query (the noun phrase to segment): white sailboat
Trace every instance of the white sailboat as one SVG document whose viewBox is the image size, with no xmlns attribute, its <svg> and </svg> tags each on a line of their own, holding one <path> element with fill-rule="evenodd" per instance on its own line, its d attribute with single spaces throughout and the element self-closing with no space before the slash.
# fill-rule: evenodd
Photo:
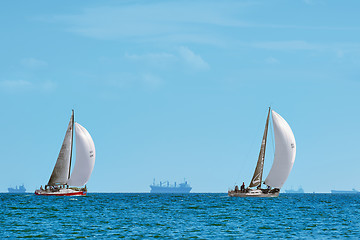
<svg viewBox="0 0 360 240">
<path fill-rule="evenodd" d="M 258 161 L 251 181 L 249 187 L 245 188 L 244 183 L 240 190 L 236 185 L 234 190 L 228 191 L 228 195 L 232 197 L 278 197 L 281 188 L 287 179 L 292 169 L 295 160 L 296 148 L 295 138 L 291 129 L 287 122 L 277 113 L 269 108 L 268 114 L 261 146 Z M 267 135 L 270 115 L 270 111 L 272 116 L 275 139 L 275 151 L 273 164 L 269 173 L 264 182 L 267 188 L 261 188 L 266 146 Z"/>
<path fill-rule="evenodd" d="M 65 136 L 58 158 L 48 183 L 43 190 L 42 187 L 34 192 L 37 195 L 70 196 L 77 195 L 86 195 L 87 192 L 86 185 L 90 177 L 94 167 L 95 161 L 95 148 L 94 143 L 90 135 L 86 129 L 78 123 L 74 123 L 74 111 L 72 111 L 71 117 Z M 74 128 L 75 126 L 76 144 L 76 158 L 75 165 L 70 176 L 73 145 L 73 138 Z"/>
</svg>

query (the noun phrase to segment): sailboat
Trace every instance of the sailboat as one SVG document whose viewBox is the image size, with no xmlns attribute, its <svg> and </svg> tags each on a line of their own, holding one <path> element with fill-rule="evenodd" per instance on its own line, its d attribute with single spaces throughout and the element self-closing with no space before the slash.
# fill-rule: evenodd
<svg viewBox="0 0 360 240">
<path fill-rule="evenodd" d="M 87 191 L 86 184 L 90 177 L 94 167 L 95 161 L 95 148 L 93 140 L 87 130 L 82 126 L 74 121 L 74 110 L 72 110 L 72 114 L 68 126 L 63 143 L 54 168 L 48 183 L 43 189 L 42 187 L 34 192 L 38 195 L 67 196 L 82 195 L 86 195 Z M 74 127 L 75 127 L 76 143 L 76 161 L 72 172 L 70 175 L 73 145 Z"/>
<path fill-rule="evenodd" d="M 263 138 L 257 163 L 251 182 L 246 189 L 243 183 L 240 190 L 236 185 L 234 190 L 228 190 L 228 196 L 235 197 L 278 197 L 281 189 L 288 177 L 292 169 L 295 160 L 296 148 L 295 138 L 291 129 L 287 122 L 277 113 L 269 108 Z M 275 151 L 273 164 L 268 175 L 263 183 L 268 187 L 262 189 L 262 180 L 264 163 L 268 128 L 270 116 L 270 112 L 272 116 L 275 139 Z"/>
</svg>

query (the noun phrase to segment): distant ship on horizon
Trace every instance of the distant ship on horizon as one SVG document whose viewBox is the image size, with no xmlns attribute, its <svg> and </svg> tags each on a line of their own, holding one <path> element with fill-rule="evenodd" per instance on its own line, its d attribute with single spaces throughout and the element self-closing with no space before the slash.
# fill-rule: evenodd
<svg viewBox="0 0 360 240">
<path fill-rule="evenodd" d="M 174 181 L 174 185 L 172 185 L 168 182 L 170 181 L 160 182 L 157 186 L 154 178 L 152 186 L 151 184 L 150 186 L 151 190 L 150 189 L 150 193 L 190 193 L 190 192 L 192 188 L 184 178 L 184 182 L 177 185 L 176 181 L 175 183 Z"/>
<path fill-rule="evenodd" d="M 302 187 L 300 186 L 297 190 L 293 189 L 293 188 L 285 190 L 285 193 L 304 193 L 304 191 Z"/>
<path fill-rule="evenodd" d="M 15 188 L 8 188 L 8 192 L 11 193 L 25 193 L 26 191 L 26 187 L 25 189 L 24 184 L 22 184 L 22 185 L 18 187 L 17 185 Z"/>
<path fill-rule="evenodd" d="M 355 194 L 360 193 L 360 192 L 353 188 L 352 190 L 331 190 L 331 193 L 334 194 Z"/>
</svg>

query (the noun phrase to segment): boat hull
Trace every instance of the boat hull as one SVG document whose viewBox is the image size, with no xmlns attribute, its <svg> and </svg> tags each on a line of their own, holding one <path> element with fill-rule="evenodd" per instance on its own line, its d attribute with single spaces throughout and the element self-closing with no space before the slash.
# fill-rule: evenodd
<svg viewBox="0 0 360 240">
<path fill-rule="evenodd" d="M 35 191 L 35 195 L 52 196 L 85 196 L 87 193 L 87 191 L 80 190 L 66 189 L 62 189 L 58 191 L 42 190 L 40 189 Z"/>
<path fill-rule="evenodd" d="M 256 190 L 249 189 L 251 190 L 243 191 L 228 191 L 228 196 L 233 197 L 262 197 L 260 198 L 269 197 L 278 197 L 280 192 L 281 191 L 268 191 L 264 189 Z"/>
<path fill-rule="evenodd" d="M 334 194 L 356 194 L 360 193 L 359 191 L 353 190 L 350 191 L 349 189 L 349 191 L 345 190 L 331 190 L 331 193 Z"/>
<path fill-rule="evenodd" d="M 190 187 L 163 187 L 150 185 L 151 189 L 150 193 L 177 193 L 181 194 L 186 193 L 190 193 L 190 192 L 192 188 Z"/>
<path fill-rule="evenodd" d="M 11 193 L 24 193 L 27 191 L 25 190 L 17 189 L 9 188 L 8 187 L 8 192 Z"/>
</svg>

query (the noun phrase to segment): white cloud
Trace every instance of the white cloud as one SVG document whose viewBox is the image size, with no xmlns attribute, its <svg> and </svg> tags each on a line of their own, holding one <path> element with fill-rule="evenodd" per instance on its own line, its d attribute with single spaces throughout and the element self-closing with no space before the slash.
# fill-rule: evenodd
<svg viewBox="0 0 360 240">
<path fill-rule="evenodd" d="M 5 81 L 0 81 L 0 84 L 1 88 L 8 90 L 28 89 L 32 87 L 32 83 L 27 81 L 21 80 L 12 80 L 14 81 L 7 80 L 3 80 Z"/>
<path fill-rule="evenodd" d="M 21 60 L 21 64 L 26 67 L 31 68 L 37 68 L 44 67 L 48 65 L 47 62 L 37 59 L 33 58 L 25 58 Z"/>
<path fill-rule="evenodd" d="M 186 47 L 180 47 L 179 50 L 180 57 L 189 65 L 193 68 L 198 69 L 206 70 L 210 68 L 207 62 L 204 61 L 200 55 L 196 55 L 196 54 Z"/>
<path fill-rule="evenodd" d="M 35 83 L 29 81 L 23 80 L 2 80 L 4 81 L 0 81 L 0 86 L 1 90 L 11 92 L 35 91 L 38 91 L 46 93 L 54 91 L 56 88 L 56 83 L 51 81 L 46 81 Z"/>
</svg>

